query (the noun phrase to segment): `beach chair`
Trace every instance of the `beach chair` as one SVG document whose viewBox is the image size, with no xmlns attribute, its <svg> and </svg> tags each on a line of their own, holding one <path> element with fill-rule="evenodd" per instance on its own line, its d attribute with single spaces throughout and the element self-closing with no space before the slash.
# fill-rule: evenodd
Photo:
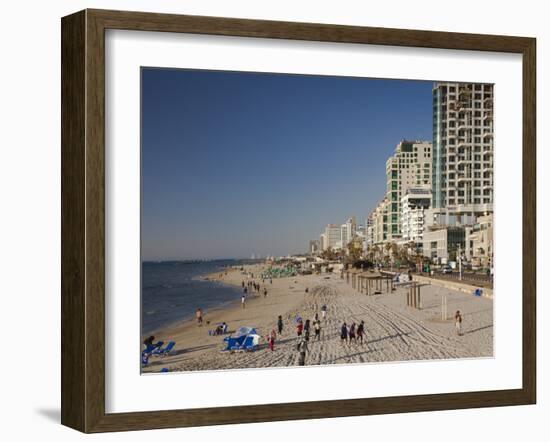
<svg viewBox="0 0 550 442">
<path fill-rule="evenodd" d="M 164 344 L 163 341 L 159 341 L 156 343 L 148 346 L 141 352 L 142 365 L 147 365 L 149 357 L 155 354 L 162 346 Z"/>
<path fill-rule="evenodd" d="M 142 367 L 144 367 L 148 365 L 148 361 L 150 354 L 148 354 L 143 351 L 141 355 L 141 361 Z"/>
<path fill-rule="evenodd" d="M 168 355 L 175 345 L 175 342 L 173 341 L 169 341 L 165 348 L 158 348 L 155 352 L 154 350 L 153 354 L 159 356 L 164 356 Z"/>
</svg>

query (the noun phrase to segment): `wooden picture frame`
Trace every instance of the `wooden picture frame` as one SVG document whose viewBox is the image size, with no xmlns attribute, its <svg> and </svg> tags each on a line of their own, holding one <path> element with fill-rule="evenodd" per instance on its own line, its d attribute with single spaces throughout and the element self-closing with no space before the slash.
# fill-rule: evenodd
<svg viewBox="0 0 550 442">
<path fill-rule="evenodd" d="M 62 424 L 84 432 L 99 432 L 301 419 L 531 404 L 536 401 L 536 117 L 536 40 L 532 38 L 331 25 L 99 10 L 86 10 L 62 18 L 62 407 L 61 416 Z M 523 313 L 523 386 L 519 389 L 356 399 L 246 406 L 109 414 L 105 412 L 105 180 L 105 29 L 153 31 L 315 41 L 500 52 L 521 54 L 523 66 Z"/>
</svg>

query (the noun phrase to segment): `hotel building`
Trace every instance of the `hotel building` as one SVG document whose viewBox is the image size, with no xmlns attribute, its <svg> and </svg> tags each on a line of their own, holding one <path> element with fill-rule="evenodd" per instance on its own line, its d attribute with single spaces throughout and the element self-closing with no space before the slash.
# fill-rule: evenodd
<svg viewBox="0 0 550 442">
<path fill-rule="evenodd" d="M 432 172 L 432 206 L 434 210 L 443 209 L 448 213 L 450 225 L 473 225 L 478 216 L 485 215 L 493 211 L 493 84 L 454 83 L 435 83 L 433 90 L 433 149 Z"/>
</svg>

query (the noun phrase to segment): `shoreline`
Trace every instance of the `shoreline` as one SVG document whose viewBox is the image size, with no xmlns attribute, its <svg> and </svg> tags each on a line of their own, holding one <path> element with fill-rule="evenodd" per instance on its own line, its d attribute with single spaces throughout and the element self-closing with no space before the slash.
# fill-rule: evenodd
<svg viewBox="0 0 550 442">
<path fill-rule="evenodd" d="M 149 331 L 147 332 L 140 332 L 142 342 L 147 337 L 153 335 L 162 334 L 164 330 L 173 329 L 178 324 L 188 321 L 194 321 L 195 316 L 195 312 L 191 311 L 187 314 L 183 314 L 179 319 L 170 320 L 170 322 L 157 326 Z M 226 283 L 213 275 L 219 275 L 219 272 L 209 272 L 192 277 L 191 281 L 207 282 L 214 283 L 231 288 L 235 289 L 236 285 Z M 227 300 L 207 309 L 210 313 L 216 310 L 226 308 L 238 300 Z M 142 331 L 143 327 L 141 327 Z"/>
<path fill-rule="evenodd" d="M 192 371 L 226 369 L 283 367 L 297 365 L 296 337 L 294 319 L 298 315 L 311 320 L 323 304 L 328 305 L 327 319 L 322 322 L 320 339 L 316 341 L 312 331 L 310 342 L 310 352 L 305 365 L 374 362 L 397 362 L 406 361 L 489 357 L 493 357 L 493 301 L 486 298 L 477 298 L 460 292 L 433 286 L 422 286 L 422 310 L 416 310 L 405 305 L 406 288 L 398 288 L 394 293 L 369 296 L 359 294 L 337 274 L 316 275 L 304 275 L 274 279 L 271 285 L 267 279 L 258 294 L 248 295 L 245 308 L 241 307 L 239 299 L 205 312 L 203 326 L 198 326 L 194 317 L 160 329 L 155 335 L 157 340 L 174 340 L 176 344 L 173 354 L 162 358 L 153 358 L 141 372 L 153 373 L 165 368 L 171 371 Z M 237 354 L 221 353 L 224 336 L 209 336 L 208 330 L 225 321 L 231 333 L 241 326 L 254 326 L 263 338 L 257 351 Z M 343 321 L 358 323 L 364 319 L 366 331 L 364 347 L 357 344 L 341 345 L 339 329 Z M 454 320 L 441 320 L 440 303 L 442 293 L 449 297 L 449 316 L 459 309 L 464 315 L 464 336 L 455 336 Z M 238 288 L 246 277 L 238 268 L 221 277 L 219 272 L 203 275 L 212 280 Z M 283 333 L 275 340 L 275 351 L 268 350 L 265 337 L 275 328 L 278 315 L 283 317 Z M 261 264 L 244 265 L 244 271 L 251 271 L 259 277 Z M 264 298 L 262 291 L 265 286 L 268 290 L 268 296 Z"/>
<path fill-rule="evenodd" d="M 196 324 L 195 313 L 191 311 L 188 316 L 182 316 L 181 320 L 176 320 L 168 324 L 160 326 L 152 331 L 141 335 L 142 342 L 148 335 L 160 336 L 164 336 L 178 329 L 190 324 Z M 226 310 L 238 309 L 240 305 L 240 293 L 237 299 L 225 301 L 203 312 L 203 317 L 206 325 L 206 321 L 212 322 L 209 318 L 213 315 L 217 317 L 223 314 Z M 191 279 L 195 281 L 205 281 L 218 284 L 235 289 L 241 287 L 240 282 L 234 281 L 229 281 L 219 277 L 220 272 L 210 272 L 203 275 L 196 275 Z M 240 274 L 240 270 L 232 266 L 231 270 Z M 252 299 L 246 302 L 250 302 L 260 295 L 254 294 Z M 167 340 L 161 339 L 165 342 Z"/>
</svg>

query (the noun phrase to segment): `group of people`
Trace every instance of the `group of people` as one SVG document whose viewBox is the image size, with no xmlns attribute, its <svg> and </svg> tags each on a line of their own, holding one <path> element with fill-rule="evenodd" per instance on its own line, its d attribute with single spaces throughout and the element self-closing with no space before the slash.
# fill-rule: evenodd
<svg viewBox="0 0 550 442">
<path fill-rule="evenodd" d="M 344 321 L 341 326 L 340 331 L 340 339 L 342 345 L 351 345 L 352 343 L 357 344 L 363 345 L 364 340 L 365 336 L 365 324 L 362 319 L 358 325 L 354 321 L 348 326 L 346 322 Z"/>
<path fill-rule="evenodd" d="M 296 317 L 296 328 L 297 338 L 300 339 L 302 338 L 309 342 L 311 332 L 313 330 L 316 340 L 320 340 L 321 334 L 321 321 L 316 313 L 312 322 L 309 318 L 304 322 L 301 317 Z"/>
<path fill-rule="evenodd" d="M 215 336 L 224 335 L 227 333 L 228 327 L 227 323 L 225 322 L 223 322 L 219 324 L 213 329 L 211 334 Z"/>
<path fill-rule="evenodd" d="M 308 342 L 309 344 L 311 332 L 313 331 L 316 341 L 320 341 L 321 337 L 321 324 L 326 318 L 328 309 L 326 304 L 321 307 L 321 319 L 316 312 L 312 322 L 309 318 L 304 322 L 301 317 L 296 317 L 296 327 L 297 341 L 296 349 L 299 355 L 298 360 L 298 366 L 305 366 L 306 355 L 309 351 Z M 278 324 L 282 331 L 282 319 L 280 315 Z"/>
<path fill-rule="evenodd" d="M 261 291 L 261 287 L 260 283 L 254 280 L 250 280 L 246 282 L 243 280 L 241 284 L 242 285 L 243 293 L 241 297 L 241 305 L 244 310 L 246 306 L 246 301 L 248 294 L 254 291 L 259 295 Z M 263 295 L 265 299 L 268 294 L 268 289 L 264 285 L 263 291 Z"/>
</svg>

